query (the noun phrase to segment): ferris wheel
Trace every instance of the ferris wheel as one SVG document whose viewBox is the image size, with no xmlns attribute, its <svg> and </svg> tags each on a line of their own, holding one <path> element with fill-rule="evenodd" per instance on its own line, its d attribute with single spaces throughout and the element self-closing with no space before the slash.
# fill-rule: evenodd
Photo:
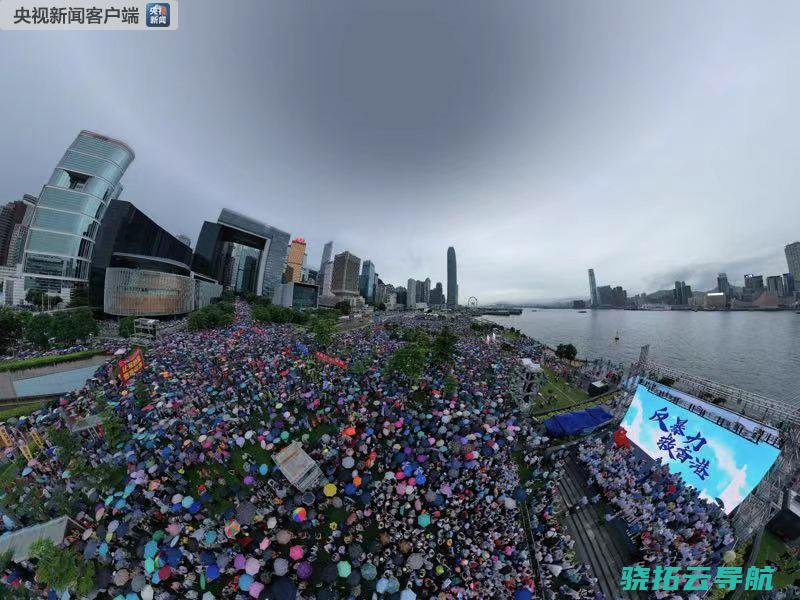
<svg viewBox="0 0 800 600">
<path fill-rule="evenodd" d="M 478 303 L 478 301 L 476 297 L 472 296 L 470 298 L 469 296 L 467 303 L 468 303 L 468 307 L 472 308 L 477 307 Z"/>
</svg>

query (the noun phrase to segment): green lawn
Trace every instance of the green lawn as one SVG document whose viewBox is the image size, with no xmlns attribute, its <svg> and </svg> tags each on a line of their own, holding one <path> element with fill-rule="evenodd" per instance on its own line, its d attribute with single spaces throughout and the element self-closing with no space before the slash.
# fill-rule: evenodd
<svg viewBox="0 0 800 600">
<path fill-rule="evenodd" d="M 549 369 L 545 368 L 544 371 L 547 378 L 547 382 L 540 391 L 544 399 L 536 408 L 548 408 L 557 409 L 567 407 L 587 401 L 588 397 L 587 392 L 572 386 L 556 375 Z"/>
<path fill-rule="evenodd" d="M 18 417 L 30 414 L 42 406 L 42 402 L 35 402 L 20 406 L 16 406 L 4 409 L 0 409 L 0 421 L 4 421 L 12 417 Z"/>
</svg>

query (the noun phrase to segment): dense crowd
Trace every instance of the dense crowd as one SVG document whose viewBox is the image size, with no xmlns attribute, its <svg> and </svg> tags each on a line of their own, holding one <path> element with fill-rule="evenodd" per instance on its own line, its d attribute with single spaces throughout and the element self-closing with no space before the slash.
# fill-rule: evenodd
<svg viewBox="0 0 800 600">
<path fill-rule="evenodd" d="M 124 386 L 110 369 L 100 369 L 82 390 L 62 398 L 58 404 L 14 423 L 21 434 L 34 427 L 56 441 L 29 464 L 11 463 L 19 479 L 6 484 L 1 529 L 10 531 L 66 513 L 78 524 L 68 535 L 68 546 L 96 567 L 95 588 L 101 598 L 279 598 L 312 597 L 469 598 L 529 597 L 536 584 L 516 502 L 524 497 L 511 453 L 521 432 L 510 388 L 510 376 L 520 355 L 498 344 L 488 344 L 461 319 L 446 322 L 459 337 L 453 358 L 444 364 L 429 364 L 418 382 L 386 371 L 389 358 L 403 344 L 401 332 L 410 328 L 438 332 L 446 321 L 420 317 L 342 333 L 330 347 L 321 349 L 307 333 L 290 325 L 256 326 L 245 303 L 238 302 L 235 324 L 223 329 L 179 333 L 157 340 L 146 354 L 146 368 Z M 324 472 L 327 485 L 303 493 L 291 486 L 271 458 L 291 441 L 299 441 Z M 3 582 L 41 595 L 46 592 L 33 578 L 34 564 L 27 562 L 4 569 Z M 113 418 L 99 427 L 68 434 L 61 414 L 71 415 L 71 422 L 110 408 Z M 348 369 L 314 359 L 316 349 L 347 360 Z M 71 435 L 78 445 L 73 457 L 62 451 Z"/>
<path fill-rule="evenodd" d="M 668 466 L 636 455 L 631 449 L 615 446 L 596 438 L 586 440 L 579 448 L 579 459 L 590 474 L 589 484 L 597 484 L 605 497 L 636 536 L 639 542 L 644 564 L 648 566 L 668 566 L 715 565 L 720 564 L 724 552 L 733 546 L 734 536 L 731 525 L 722 509 L 700 497 L 696 489 L 685 484 L 679 474 L 669 472 Z"/>
</svg>

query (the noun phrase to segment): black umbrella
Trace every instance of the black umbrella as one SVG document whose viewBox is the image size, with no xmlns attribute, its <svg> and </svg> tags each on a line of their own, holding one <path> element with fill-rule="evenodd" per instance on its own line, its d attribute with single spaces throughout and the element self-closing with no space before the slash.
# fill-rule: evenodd
<svg viewBox="0 0 800 600">
<path fill-rule="evenodd" d="M 277 600 L 295 600 L 297 592 L 297 589 L 293 582 L 287 577 L 280 577 L 275 580 L 271 586 L 271 596 Z"/>
</svg>

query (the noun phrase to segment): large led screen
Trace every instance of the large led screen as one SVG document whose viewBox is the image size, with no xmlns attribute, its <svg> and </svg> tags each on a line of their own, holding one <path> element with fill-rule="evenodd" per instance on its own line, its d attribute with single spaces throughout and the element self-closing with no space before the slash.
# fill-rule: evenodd
<svg viewBox="0 0 800 600">
<path fill-rule="evenodd" d="M 629 408 L 621 424 L 627 431 L 627 438 L 654 459 L 660 458 L 674 472 L 680 473 L 686 483 L 700 490 L 702 496 L 712 501 L 717 498 L 721 500 L 727 513 L 736 508 L 759 483 L 779 455 L 778 449 L 764 442 L 755 443 L 665 399 L 639 385 Z"/>
</svg>

